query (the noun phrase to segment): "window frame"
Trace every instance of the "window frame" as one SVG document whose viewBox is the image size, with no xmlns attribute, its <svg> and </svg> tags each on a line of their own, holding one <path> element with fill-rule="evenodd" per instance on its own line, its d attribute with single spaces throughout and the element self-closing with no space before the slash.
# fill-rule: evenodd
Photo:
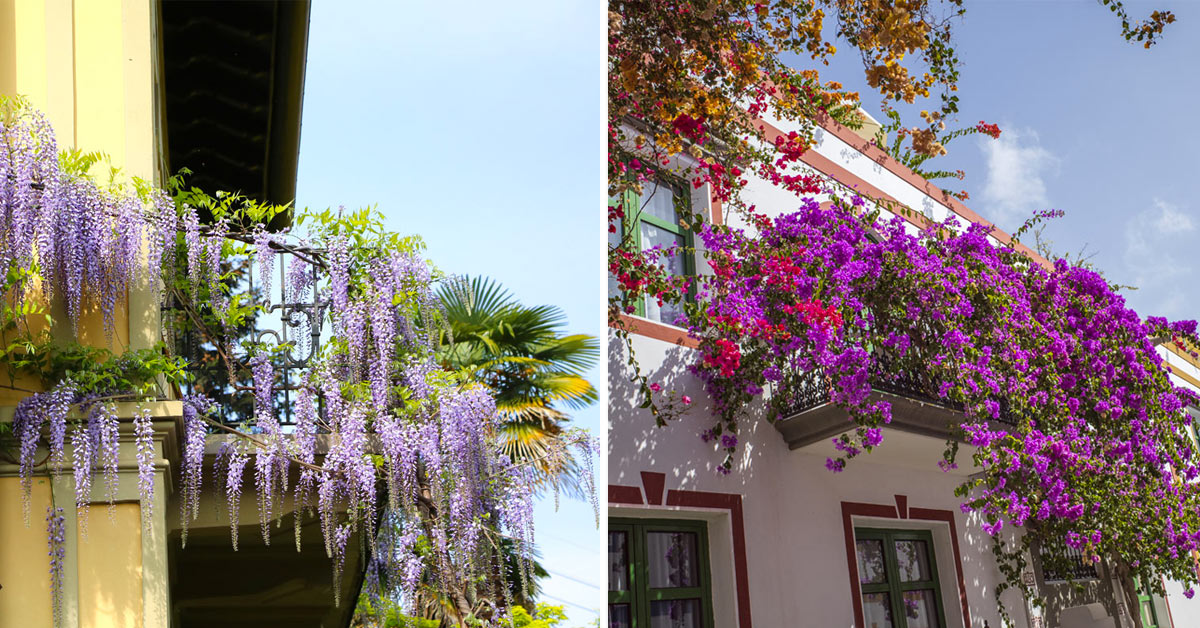
<svg viewBox="0 0 1200 628">
<path fill-rule="evenodd" d="M 650 608 L 652 602 L 696 598 L 701 600 L 701 627 L 713 628 L 712 579 L 707 530 L 708 524 L 705 520 L 683 519 L 636 518 L 609 518 L 608 532 L 620 531 L 626 533 L 628 562 L 626 575 L 629 583 L 629 591 L 608 591 L 608 604 L 629 604 L 632 628 L 650 628 Z M 699 585 L 694 587 L 662 588 L 652 589 L 649 585 L 649 565 L 647 553 L 647 532 L 685 532 L 697 534 L 698 575 Z"/>
<path fill-rule="evenodd" d="M 641 231 L 641 223 L 644 222 L 681 238 L 683 249 L 680 253 L 683 263 L 683 276 L 693 278 L 697 277 L 695 253 L 694 234 L 692 230 L 685 228 L 677 222 L 673 224 L 643 211 L 640 194 L 627 189 L 619 198 L 609 197 L 609 208 L 619 201 L 624 210 L 624 217 L 620 219 L 620 233 L 622 242 L 628 242 L 638 253 L 643 251 Z M 670 189 L 674 195 L 676 215 L 681 214 L 681 206 L 686 213 L 691 211 L 691 198 L 685 186 L 662 178 L 661 174 L 648 180 L 642 186 L 653 185 Z M 647 313 L 646 300 L 653 297 L 647 295 L 635 302 L 635 315 L 668 325 L 675 325 L 672 321 L 650 318 Z M 694 279 L 690 284 L 685 299 L 690 300 L 695 297 L 696 287 Z"/>
<path fill-rule="evenodd" d="M 858 559 L 857 541 L 862 540 L 878 540 L 882 543 L 887 581 L 884 583 L 863 584 L 861 572 L 859 576 L 859 597 L 855 601 L 864 614 L 863 595 L 884 592 L 889 594 L 893 628 L 907 628 L 908 619 L 903 606 L 903 592 L 933 589 L 938 624 L 943 628 L 947 626 L 932 531 L 917 529 L 893 529 L 873 527 L 854 527 L 855 559 Z M 927 557 L 931 579 L 912 582 L 901 582 L 899 575 L 898 563 L 895 552 L 895 541 L 916 541 L 925 541 L 928 552 Z"/>
<path fill-rule="evenodd" d="M 1156 602 L 1159 598 L 1152 592 L 1148 586 L 1144 586 L 1140 579 L 1135 578 L 1135 591 L 1137 598 L 1137 607 L 1136 611 L 1141 617 L 1144 628 L 1164 628 L 1162 621 L 1158 616 L 1158 612 Z M 1151 618 L 1146 618 L 1143 612 L 1144 604 L 1148 604 L 1151 616 Z"/>
</svg>

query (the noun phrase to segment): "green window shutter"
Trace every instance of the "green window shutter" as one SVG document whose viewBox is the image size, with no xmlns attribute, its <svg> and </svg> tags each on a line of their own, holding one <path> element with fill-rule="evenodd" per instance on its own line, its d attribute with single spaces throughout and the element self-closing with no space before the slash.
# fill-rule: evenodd
<svg viewBox="0 0 1200 628">
<path fill-rule="evenodd" d="M 1157 598 L 1152 592 L 1149 587 L 1144 587 L 1139 579 L 1135 579 L 1135 585 L 1137 594 L 1138 606 L 1134 611 L 1139 613 L 1141 617 L 1143 628 L 1160 628 Z"/>
<path fill-rule="evenodd" d="M 696 273 L 694 234 L 690 228 L 684 228 L 679 217 L 690 213 L 690 197 L 686 192 L 686 186 L 679 183 L 647 181 L 643 187 L 646 197 L 629 191 L 624 192 L 620 198 L 624 211 L 624 218 L 621 222 L 620 235 L 627 246 L 636 251 L 644 251 L 657 244 L 648 241 L 644 233 L 648 231 L 658 236 L 661 245 L 663 240 L 670 239 L 680 247 L 678 275 L 694 277 Z M 667 321 L 661 314 L 656 316 L 647 304 L 648 296 L 634 303 L 635 315 L 656 319 L 669 324 L 673 323 L 674 315 Z M 661 214 L 667 213 L 666 207 L 659 204 L 656 208 L 643 207 L 643 200 L 648 204 L 662 202 L 660 194 L 669 193 L 674 200 L 670 216 L 655 215 L 655 209 Z M 688 288 L 687 300 L 694 299 L 696 292 L 694 280 Z M 615 281 L 610 276 L 610 296 L 614 296 L 617 289 Z M 618 199 L 610 196 L 609 207 L 617 205 Z"/>
</svg>

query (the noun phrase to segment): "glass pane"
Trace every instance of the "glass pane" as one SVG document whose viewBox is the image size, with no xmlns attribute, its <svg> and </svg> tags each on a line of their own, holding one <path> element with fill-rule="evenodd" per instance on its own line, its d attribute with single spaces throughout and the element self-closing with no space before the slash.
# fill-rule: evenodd
<svg viewBox="0 0 1200 628">
<path fill-rule="evenodd" d="M 899 575 L 902 582 L 918 582 L 932 580 L 929 564 L 927 542 L 923 540 L 900 540 L 895 542 L 895 550 Z"/>
<path fill-rule="evenodd" d="M 930 589 L 903 592 L 902 598 L 908 628 L 940 628 L 938 618 L 934 591 Z"/>
<path fill-rule="evenodd" d="M 609 591 L 625 591 L 629 589 L 628 547 L 626 531 L 608 531 L 608 562 L 609 566 L 608 587 Z"/>
<path fill-rule="evenodd" d="M 880 593 L 868 593 L 862 594 L 865 628 L 889 628 L 893 627 L 889 593 Z"/>
<path fill-rule="evenodd" d="M 863 539 L 856 542 L 857 549 L 859 580 L 861 584 L 874 584 L 885 583 L 887 579 L 883 550 L 882 541 L 873 539 Z"/>
<path fill-rule="evenodd" d="M 701 617 L 701 601 L 697 599 L 682 599 L 678 600 L 657 601 L 651 602 L 650 613 L 650 628 L 701 628 L 702 624 Z"/>
<path fill-rule="evenodd" d="M 664 250 L 673 246 L 683 247 L 684 241 L 682 237 L 654 226 L 648 223 L 640 222 L 642 249 L 647 250 L 656 246 Z M 646 298 L 646 317 L 672 325 L 682 312 L 682 308 L 677 304 L 667 303 L 660 307 L 656 299 L 651 296 Z M 680 276 L 685 274 L 683 251 L 679 250 L 672 255 L 658 258 L 658 262 L 666 271 L 668 275 Z"/>
<path fill-rule="evenodd" d="M 626 604 L 609 605 L 608 610 L 608 628 L 631 628 L 632 624 L 630 606 Z"/>
<path fill-rule="evenodd" d="M 650 215 L 665 221 L 672 225 L 677 225 L 679 220 L 675 207 L 675 196 L 674 191 L 670 186 L 657 184 L 648 180 L 643 186 L 640 202 L 642 215 Z"/>
<path fill-rule="evenodd" d="M 1150 600 L 1142 600 L 1141 603 L 1142 619 L 1143 625 L 1147 628 L 1152 628 L 1156 626 L 1156 619 L 1152 604 Z"/>
<path fill-rule="evenodd" d="M 656 588 L 691 587 L 700 585 L 698 569 L 699 558 L 698 551 L 698 535 L 693 532 L 648 532 L 646 536 L 647 542 L 647 555 L 649 566 L 649 587 Z"/>
<path fill-rule="evenodd" d="M 621 219 L 614 219 L 611 224 L 612 228 L 616 231 L 610 231 L 608 235 L 608 243 L 610 247 L 616 248 L 621 244 L 623 237 L 624 221 Z M 608 276 L 608 296 L 612 297 L 620 295 L 620 282 L 610 273 Z"/>
</svg>

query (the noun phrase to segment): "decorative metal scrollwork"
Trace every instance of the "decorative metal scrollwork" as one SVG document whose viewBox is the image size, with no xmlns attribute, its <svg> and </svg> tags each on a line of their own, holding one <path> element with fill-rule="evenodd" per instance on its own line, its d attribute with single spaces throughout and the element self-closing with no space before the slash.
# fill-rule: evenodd
<svg viewBox="0 0 1200 628">
<path fill-rule="evenodd" d="M 913 368 L 904 364 L 895 356 L 876 349 L 873 353 L 872 368 L 869 379 L 873 389 L 909 399 L 938 405 L 954 410 L 963 411 L 963 405 L 943 398 L 939 395 L 938 385 L 929 375 L 928 371 Z M 787 380 L 788 403 L 782 417 L 794 416 L 831 402 L 830 383 L 823 370 L 818 368 L 799 374 L 793 374 Z M 1016 425 L 1016 419 L 1011 413 L 1009 400 L 1001 398 L 999 402 L 1001 408 L 998 422 Z M 907 360 L 911 364 L 922 364 L 919 355 L 914 359 Z"/>
</svg>

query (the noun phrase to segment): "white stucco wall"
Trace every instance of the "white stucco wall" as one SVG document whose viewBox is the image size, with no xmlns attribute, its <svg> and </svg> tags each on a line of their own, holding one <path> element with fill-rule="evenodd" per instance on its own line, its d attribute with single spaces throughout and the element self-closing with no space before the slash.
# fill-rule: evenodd
<svg viewBox="0 0 1200 628">
<path fill-rule="evenodd" d="M 853 460 L 844 472 L 835 474 L 825 469 L 825 446 L 791 452 L 775 428 L 763 420 L 748 421 L 739 432 L 740 448 L 732 473 L 726 477 L 715 472 L 723 457 L 714 444 L 701 442 L 700 433 L 713 424 L 698 380 L 683 369 L 693 351 L 635 335 L 634 352 L 653 380 L 668 383 L 695 400 L 693 411 L 666 427 L 658 429 L 647 411 L 634 408 L 636 388 L 622 377 L 610 375 L 610 432 L 608 458 L 610 485 L 642 486 L 641 471 L 666 473 L 665 489 L 741 494 L 752 614 L 755 626 L 853 626 L 854 618 L 841 505 L 844 501 L 895 506 L 895 495 L 906 495 L 908 507 L 953 511 L 960 547 L 965 588 L 973 627 L 1000 626 L 993 589 L 1001 578 L 991 560 L 990 539 L 961 510 L 952 490 L 965 478 L 941 472 L 936 465 L 945 442 L 889 431 L 877 453 Z M 855 518 L 854 526 L 931 529 L 947 624 L 952 628 L 964 626 L 949 530 L 945 523 L 910 520 Z M 696 513 L 719 524 L 709 535 L 723 544 L 712 549 L 715 626 L 736 626 L 736 596 L 727 517 L 720 513 Z M 610 507 L 609 516 L 689 516 L 665 507 Z M 620 340 L 610 338 L 610 374 L 622 373 L 625 355 Z M 1005 599 L 1012 614 L 1024 623 L 1024 606 L 1019 597 L 1009 593 Z M 888 456 L 889 444 L 897 450 Z"/>
</svg>

